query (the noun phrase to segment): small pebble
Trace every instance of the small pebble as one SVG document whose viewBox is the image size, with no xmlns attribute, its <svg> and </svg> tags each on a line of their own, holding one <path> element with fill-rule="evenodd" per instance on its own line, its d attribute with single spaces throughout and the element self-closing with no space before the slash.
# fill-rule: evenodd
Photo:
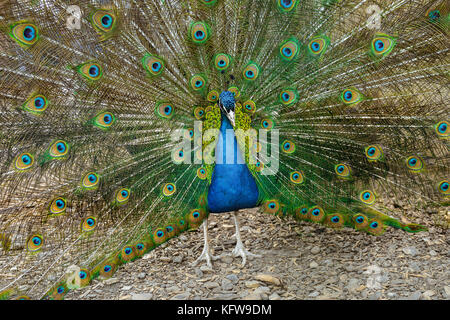
<svg viewBox="0 0 450 320">
<path fill-rule="evenodd" d="M 217 282 L 205 282 L 203 286 L 208 289 L 211 289 L 216 288 L 220 286 Z"/>
<path fill-rule="evenodd" d="M 235 274 L 230 274 L 226 276 L 226 279 L 230 280 L 231 282 L 236 283 L 240 280 L 239 279 Z"/>
<path fill-rule="evenodd" d="M 317 254 L 321 251 L 320 247 L 316 246 L 315 246 L 311 249 L 311 253 L 313 254 Z"/>
<path fill-rule="evenodd" d="M 153 294 L 149 293 L 142 293 L 138 294 L 132 294 L 131 296 L 131 300 L 151 300 L 153 296 Z"/>
<path fill-rule="evenodd" d="M 401 250 L 405 253 L 405 254 L 413 256 L 417 255 L 417 253 L 418 253 L 416 248 L 412 246 L 408 246 L 410 247 L 406 247 Z"/>
</svg>

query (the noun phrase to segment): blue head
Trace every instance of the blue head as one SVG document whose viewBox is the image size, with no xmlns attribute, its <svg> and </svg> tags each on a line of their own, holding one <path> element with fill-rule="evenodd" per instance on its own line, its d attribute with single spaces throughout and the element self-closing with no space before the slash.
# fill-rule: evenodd
<svg viewBox="0 0 450 320">
<path fill-rule="evenodd" d="M 235 103 L 235 98 L 233 93 L 229 91 L 223 91 L 220 95 L 219 97 L 220 103 L 224 109 L 228 112 L 230 111 L 234 111 Z"/>
</svg>

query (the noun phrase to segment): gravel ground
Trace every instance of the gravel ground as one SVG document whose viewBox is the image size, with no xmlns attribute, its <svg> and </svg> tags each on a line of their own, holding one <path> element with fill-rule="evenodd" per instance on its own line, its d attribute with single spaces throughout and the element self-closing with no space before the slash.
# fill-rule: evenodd
<svg viewBox="0 0 450 320">
<path fill-rule="evenodd" d="M 222 299 L 226 300 L 243 299 L 267 300 L 290 299 L 366 299 L 370 300 L 387 299 L 434 300 L 450 299 L 450 229 L 431 226 L 429 232 L 413 234 L 390 228 L 382 236 L 376 237 L 349 229 L 337 231 L 306 222 L 299 223 L 260 213 L 257 209 L 241 211 L 241 232 L 246 248 L 253 253 L 259 254 L 263 257 L 248 260 L 246 267 L 241 267 L 241 258 L 224 257 L 213 262 L 213 270 L 209 270 L 205 265 L 192 266 L 192 262 L 200 255 L 203 247 L 202 228 L 185 233 L 154 250 L 142 258 L 126 265 L 117 271 L 113 278 L 103 281 L 94 280 L 90 286 L 69 293 L 66 299 L 117 299 L 121 300 L 192 299 Z M 231 252 L 235 245 L 233 220 L 231 214 L 210 216 L 209 231 L 213 250 L 216 255 Z M 431 214 L 422 214 L 422 219 L 429 218 Z"/>
</svg>

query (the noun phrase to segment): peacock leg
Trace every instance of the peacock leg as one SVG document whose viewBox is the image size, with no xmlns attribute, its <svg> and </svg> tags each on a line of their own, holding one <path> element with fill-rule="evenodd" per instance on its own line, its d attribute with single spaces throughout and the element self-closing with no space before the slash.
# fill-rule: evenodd
<svg viewBox="0 0 450 320">
<path fill-rule="evenodd" d="M 208 229 L 208 219 L 207 217 L 203 223 L 204 237 L 204 241 L 205 241 L 203 250 L 201 254 L 192 265 L 195 266 L 202 260 L 206 260 L 206 263 L 208 267 L 212 269 L 212 265 L 211 260 L 216 260 L 220 258 L 217 256 L 213 256 L 210 252 L 209 242 Z"/>
<path fill-rule="evenodd" d="M 236 245 L 233 251 L 232 250 L 232 255 L 236 257 L 241 256 L 243 260 L 242 261 L 242 266 L 245 266 L 247 258 L 247 256 L 261 258 L 259 257 L 263 257 L 261 255 L 253 254 L 246 250 L 242 242 L 240 232 L 239 222 L 237 214 L 238 214 L 238 211 L 233 211 L 233 216 L 235 221 L 236 231 L 235 235 L 236 239 Z"/>
</svg>

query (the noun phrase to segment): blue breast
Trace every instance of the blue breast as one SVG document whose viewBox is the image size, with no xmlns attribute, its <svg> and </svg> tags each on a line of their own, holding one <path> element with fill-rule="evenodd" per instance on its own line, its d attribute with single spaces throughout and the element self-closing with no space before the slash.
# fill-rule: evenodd
<svg viewBox="0 0 450 320">
<path fill-rule="evenodd" d="M 257 205 L 259 193 L 256 183 L 247 166 L 244 162 L 233 130 L 233 140 L 234 158 L 232 163 L 227 163 L 226 158 L 227 154 L 226 135 L 226 130 L 233 128 L 227 117 L 222 114 L 222 119 L 219 138 L 216 146 L 215 155 L 222 158 L 222 163 L 216 162 L 212 177 L 212 179 L 208 194 L 208 206 L 211 213 L 216 213 L 233 211 L 246 208 L 252 208 Z M 231 151 L 231 144 L 228 149 Z M 236 160 L 240 158 L 240 163 Z"/>
</svg>

